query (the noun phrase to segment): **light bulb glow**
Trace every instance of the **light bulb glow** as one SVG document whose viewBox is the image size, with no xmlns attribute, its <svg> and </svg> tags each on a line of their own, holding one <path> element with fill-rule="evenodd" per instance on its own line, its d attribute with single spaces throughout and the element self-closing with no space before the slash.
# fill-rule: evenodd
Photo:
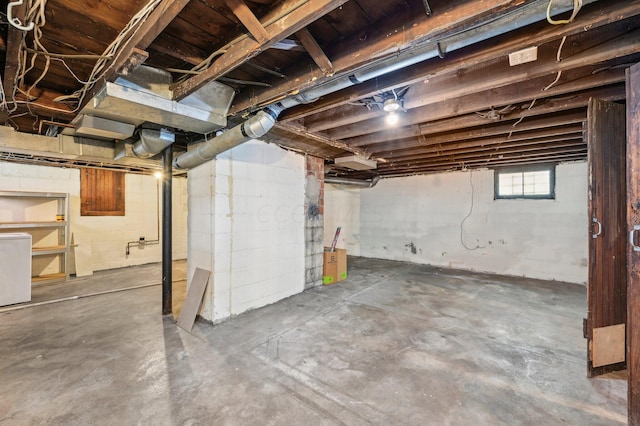
<svg viewBox="0 0 640 426">
<path fill-rule="evenodd" d="M 162 172 L 156 171 L 154 174 L 155 178 L 158 179 L 162 179 L 163 175 Z"/>
<path fill-rule="evenodd" d="M 393 112 L 389 112 L 391 113 L 388 113 L 385 120 L 388 125 L 392 126 L 397 124 L 399 119 L 398 115 Z"/>
</svg>

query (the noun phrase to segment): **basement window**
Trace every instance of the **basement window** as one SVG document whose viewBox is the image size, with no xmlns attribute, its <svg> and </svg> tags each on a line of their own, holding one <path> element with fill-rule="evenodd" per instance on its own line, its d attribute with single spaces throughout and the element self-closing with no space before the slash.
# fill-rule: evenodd
<svg viewBox="0 0 640 426">
<path fill-rule="evenodd" d="M 494 181 L 495 199 L 555 199 L 555 164 L 550 165 L 536 166 L 528 166 L 513 168 L 495 169 Z"/>
</svg>

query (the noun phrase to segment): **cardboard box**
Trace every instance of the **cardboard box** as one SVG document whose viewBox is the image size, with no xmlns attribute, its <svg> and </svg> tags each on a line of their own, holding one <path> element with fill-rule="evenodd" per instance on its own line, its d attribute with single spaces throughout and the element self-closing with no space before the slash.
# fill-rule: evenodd
<svg viewBox="0 0 640 426">
<path fill-rule="evenodd" d="M 347 277 L 347 254 L 345 249 L 337 249 L 332 253 L 329 248 L 325 248 L 323 267 L 323 284 L 327 285 L 336 283 L 346 279 Z"/>
</svg>

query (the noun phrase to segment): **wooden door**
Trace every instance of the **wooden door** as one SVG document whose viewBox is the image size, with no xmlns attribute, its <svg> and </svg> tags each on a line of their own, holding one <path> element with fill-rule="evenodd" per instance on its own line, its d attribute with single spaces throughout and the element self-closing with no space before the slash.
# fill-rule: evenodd
<svg viewBox="0 0 640 426">
<path fill-rule="evenodd" d="M 627 174 L 627 219 L 629 228 L 628 265 L 627 343 L 628 377 L 629 389 L 628 396 L 629 418 L 628 425 L 633 426 L 640 426 L 640 337 L 637 333 L 640 333 L 640 254 L 638 230 L 636 226 L 640 225 L 640 64 L 636 64 L 627 71 L 627 133 L 628 137 L 627 148 L 628 155 Z"/>
<path fill-rule="evenodd" d="M 625 329 L 627 306 L 627 277 L 626 266 L 627 262 L 626 189 L 626 118 L 624 105 L 590 99 L 587 117 L 587 137 L 589 157 L 589 219 L 591 227 L 589 242 L 588 313 L 586 327 L 586 336 L 588 340 L 588 376 L 592 377 L 608 372 L 626 368 L 625 357 Z"/>
</svg>

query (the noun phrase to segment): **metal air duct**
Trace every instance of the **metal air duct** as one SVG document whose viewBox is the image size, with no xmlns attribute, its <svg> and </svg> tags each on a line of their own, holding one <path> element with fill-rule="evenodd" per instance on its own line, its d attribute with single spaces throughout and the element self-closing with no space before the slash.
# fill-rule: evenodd
<svg viewBox="0 0 640 426">
<path fill-rule="evenodd" d="M 323 181 L 326 183 L 340 185 L 345 185 L 356 186 L 362 188 L 371 188 L 375 186 L 379 182 L 380 178 L 378 175 L 370 180 L 363 180 L 348 178 L 335 177 L 325 176 Z"/>
<path fill-rule="evenodd" d="M 158 130 L 150 129 L 144 129 L 140 131 L 140 140 L 135 143 L 133 147 L 133 151 L 136 156 L 140 158 L 149 158 L 154 156 L 165 150 L 167 147 L 175 142 L 175 134 L 172 132 L 165 129 Z"/>
<path fill-rule="evenodd" d="M 262 110 L 242 123 L 212 139 L 204 142 L 197 147 L 178 157 L 173 160 L 173 167 L 179 169 L 190 169 L 206 162 L 212 159 L 217 155 L 243 143 L 249 140 L 259 138 L 268 132 L 274 126 L 279 113 L 284 109 L 277 104 L 268 107 Z"/>
</svg>

